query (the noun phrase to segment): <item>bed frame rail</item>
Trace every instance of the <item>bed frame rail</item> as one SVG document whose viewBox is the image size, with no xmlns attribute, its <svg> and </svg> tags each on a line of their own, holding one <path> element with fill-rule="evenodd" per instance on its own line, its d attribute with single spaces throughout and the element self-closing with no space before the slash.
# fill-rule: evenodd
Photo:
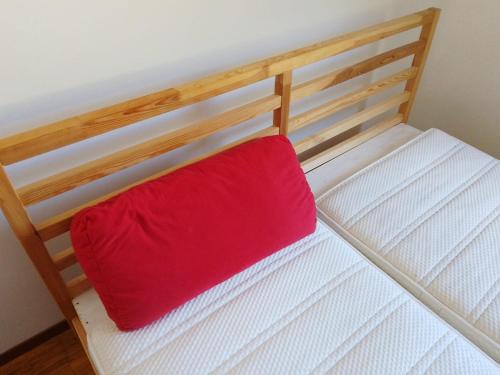
<svg viewBox="0 0 500 375">
<path fill-rule="evenodd" d="M 51 257 L 45 242 L 68 231 L 73 216 L 82 209 L 107 199 L 134 186 L 168 173 L 183 166 L 253 138 L 275 134 L 286 135 L 357 104 L 391 87 L 407 82 L 403 92 L 365 108 L 357 113 L 295 143 L 295 150 L 299 154 L 309 151 L 329 140 L 350 130 L 357 130 L 363 123 L 398 107 L 397 113 L 304 161 L 302 165 L 306 172 L 343 153 L 400 122 L 407 121 L 417 90 L 439 15 L 439 9 L 431 8 L 426 10 L 356 31 L 296 50 L 171 88 L 0 139 L 0 203 L 8 221 L 70 324 L 77 330 L 77 316 L 72 304 L 72 299 L 91 287 L 84 273 L 65 283 L 60 272 L 77 263 L 73 249 L 69 248 Z M 144 142 L 18 188 L 11 183 L 6 170 L 7 166 L 68 145 L 232 91 L 272 77 L 275 81 L 274 92 L 262 98 Z M 38 223 L 33 224 L 26 207 L 54 197 L 83 185 L 214 134 L 260 115 L 273 111 L 273 123 L 267 128 L 202 156 L 174 166 L 154 175 Z M 293 84 L 293 70 L 418 27 L 422 28 L 418 40 L 302 83 Z M 301 99 L 409 56 L 414 56 L 410 67 L 359 89 L 290 118 L 290 105 Z"/>
</svg>

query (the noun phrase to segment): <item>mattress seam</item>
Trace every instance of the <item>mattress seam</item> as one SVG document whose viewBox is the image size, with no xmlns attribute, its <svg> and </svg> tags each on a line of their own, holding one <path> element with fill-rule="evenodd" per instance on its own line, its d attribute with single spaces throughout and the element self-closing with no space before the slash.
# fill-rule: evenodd
<svg viewBox="0 0 500 375">
<path fill-rule="evenodd" d="M 428 364 L 423 372 L 423 374 L 426 374 L 435 362 L 445 353 L 456 340 L 456 337 L 453 337 L 442 349 L 438 354 L 438 355 L 434 357 L 430 363 Z"/>
<path fill-rule="evenodd" d="M 444 334 L 430 346 L 428 350 L 418 359 L 412 367 L 408 370 L 407 375 L 409 375 L 416 372 L 420 366 L 425 366 L 424 369 L 419 371 L 420 374 L 425 374 L 432 365 L 449 346 L 456 339 L 456 335 L 455 335 L 450 331 L 448 331 Z M 429 363 L 423 365 L 422 362 L 426 357 L 432 356 L 430 355 L 435 353 L 433 352 L 440 347 L 442 342 L 445 342 L 446 344 L 438 353 L 431 358 Z"/>
<path fill-rule="evenodd" d="M 368 265 L 361 259 L 352 265 L 316 290 L 286 313 L 247 342 L 247 343 L 221 362 L 217 367 L 209 372 L 212 374 L 218 373 L 228 366 L 224 371 L 228 371 L 236 367 L 257 350 L 287 327 L 294 322 L 310 309 L 332 293 L 339 287 L 363 270 L 365 270 Z M 254 347 L 251 346 L 252 342 L 258 340 L 259 336 L 264 335 L 276 325 L 284 321 L 288 315 L 293 314 L 300 306 L 306 304 L 307 307 L 296 316 L 292 318 L 268 337 Z M 237 362 L 231 365 L 228 364 L 232 358 L 239 359 Z M 311 299 L 311 305 L 307 306 L 307 301 Z M 316 299 L 312 298 L 319 293 Z M 320 293 L 324 288 L 324 294 Z M 238 358 L 239 353 L 242 357 Z M 247 353 L 244 352 L 247 348 Z"/>
<path fill-rule="evenodd" d="M 485 229 L 489 227 L 500 214 L 500 213 L 496 214 L 491 220 L 487 220 L 499 209 L 500 205 L 499 205 L 489 213 L 481 220 L 477 223 L 475 227 L 468 232 L 461 240 L 424 275 L 418 280 L 422 283 L 424 287 L 429 287 L 435 279 L 441 275 L 457 257 L 461 254 L 483 233 Z M 425 280 L 429 274 L 434 273 L 433 270 L 438 267 L 441 262 L 446 260 L 446 259 L 453 251 L 459 249 L 460 249 L 452 258 L 448 260 L 434 276 L 433 275 L 429 281 Z"/>
<path fill-rule="evenodd" d="M 383 256 L 387 256 L 398 245 L 425 223 L 437 214 L 457 198 L 468 190 L 496 166 L 496 160 L 492 160 L 480 169 L 472 176 L 468 180 L 461 184 L 453 191 L 439 201 L 393 237 L 382 246 L 380 246 L 380 252 Z M 407 233 L 403 236 L 404 231 L 405 228 Z M 390 243 L 394 241 L 398 241 L 392 244 Z M 385 248 L 391 244 L 389 248 Z"/>
<path fill-rule="evenodd" d="M 363 215 L 355 219 L 353 218 L 358 215 L 364 209 L 362 209 L 345 221 L 345 226 L 349 229 L 365 217 L 371 212 L 391 198 L 403 191 L 416 182 L 435 168 L 448 160 L 453 156 L 464 149 L 465 149 L 465 146 L 458 143 L 445 153 L 404 180 L 377 197 L 376 199 L 366 206 L 371 206 L 368 211 L 363 213 Z M 383 198 L 380 202 L 380 200 L 385 194 L 389 194 Z M 355 222 L 348 223 L 353 220 Z"/>
<path fill-rule="evenodd" d="M 476 324 L 488 309 L 498 296 L 500 294 L 500 290 L 493 294 L 493 298 L 489 301 L 476 318 L 472 318 L 472 316 L 477 314 L 473 314 L 473 311 L 471 313 L 471 319 L 473 319 L 473 324 Z M 490 290 L 495 289 L 493 288 L 497 289 L 500 285 L 500 279 L 497 279 L 495 283 L 492 285 L 481 299 L 477 306 L 473 309 L 474 310 L 479 306 L 481 305 L 481 300 L 489 294 Z"/>
<path fill-rule="evenodd" d="M 311 374 L 320 372 L 322 368 L 329 365 L 333 359 L 334 363 L 325 371 L 327 372 L 331 370 L 339 364 L 348 354 L 351 351 L 367 338 L 370 335 L 381 325 L 405 305 L 410 302 L 405 293 L 402 292 L 379 309 L 364 323 L 359 327 L 341 344 L 332 352 L 323 359 L 310 373 Z M 365 326 L 368 330 L 358 339 L 354 338 Z M 343 353 L 340 349 L 344 346 L 347 346 L 350 340 L 354 341 L 350 347 L 345 349 Z M 376 322 L 374 326 L 370 328 L 367 328 L 373 320 L 379 318 L 380 320 Z M 396 305 L 388 313 L 383 310 L 389 309 L 393 304 Z M 335 353 L 340 351 L 340 357 L 335 360 Z"/>
</svg>

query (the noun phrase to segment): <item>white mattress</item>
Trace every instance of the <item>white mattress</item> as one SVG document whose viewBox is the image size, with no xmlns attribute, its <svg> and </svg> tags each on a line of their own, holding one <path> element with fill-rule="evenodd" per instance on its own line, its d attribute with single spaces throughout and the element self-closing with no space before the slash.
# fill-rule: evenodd
<svg viewBox="0 0 500 375">
<path fill-rule="evenodd" d="M 319 215 L 379 266 L 460 330 L 496 360 L 500 362 L 500 162 L 470 146 L 438 130 L 431 129 L 337 185 L 317 199 Z"/>
<path fill-rule="evenodd" d="M 204 374 L 208 373 L 275 374 L 337 373 L 344 374 L 498 374 L 499 369 L 494 362 L 435 316 L 399 286 L 361 256 L 327 226 L 319 223 L 315 233 L 271 256 L 189 302 L 148 327 L 129 333 L 120 332 L 109 319 L 94 291 L 89 291 L 73 301 L 86 330 L 91 356 L 101 374 Z"/>
</svg>

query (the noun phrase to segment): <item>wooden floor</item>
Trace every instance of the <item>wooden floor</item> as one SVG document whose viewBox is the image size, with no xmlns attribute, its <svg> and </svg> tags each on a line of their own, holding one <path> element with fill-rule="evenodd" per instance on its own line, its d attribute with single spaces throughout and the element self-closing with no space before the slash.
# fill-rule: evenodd
<svg viewBox="0 0 500 375">
<path fill-rule="evenodd" d="M 31 375 L 45 374 L 52 375 L 94 375 L 90 364 L 78 340 L 71 330 L 67 330 L 50 340 L 1 367 L 0 371 L 0 375 L 12 375 L 10 374 Z"/>
</svg>

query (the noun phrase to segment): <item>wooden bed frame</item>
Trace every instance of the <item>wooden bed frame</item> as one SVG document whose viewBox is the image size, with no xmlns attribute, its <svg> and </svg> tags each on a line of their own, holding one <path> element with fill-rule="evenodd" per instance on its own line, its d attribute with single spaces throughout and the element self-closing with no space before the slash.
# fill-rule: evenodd
<svg viewBox="0 0 500 375">
<path fill-rule="evenodd" d="M 86 349 L 86 335 L 71 300 L 91 287 L 84 273 L 66 282 L 59 272 L 77 263 L 73 249 L 69 248 L 52 256 L 48 252 L 45 242 L 68 231 L 73 215 L 85 207 L 98 203 L 147 180 L 156 178 L 202 158 L 197 158 L 173 167 L 80 206 L 38 223 L 33 223 L 27 211 L 27 206 L 43 201 L 118 171 L 203 138 L 264 113 L 273 111 L 273 125 L 224 147 L 213 150 L 212 154 L 252 138 L 275 134 L 288 134 L 339 111 L 359 103 L 384 90 L 406 81 L 403 92 L 366 108 L 349 117 L 295 143 L 296 153 L 300 154 L 330 139 L 357 127 L 365 122 L 399 106 L 398 113 L 387 118 L 326 150 L 314 155 L 301 164 L 306 172 L 345 152 L 397 124 L 407 121 L 416 93 L 440 13 L 439 9 L 431 8 L 426 10 L 366 28 L 231 70 L 37 128 L 0 139 L 0 202 L 5 216 L 67 320 L 75 331 Z M 11 183 L 4 167 L 77 142 L 232 91 L 275 76 L 275 92 L 260 99 L 147 141 L 18 188 Z M 303 83 L 292 85 L 292 70 L 418 27 L 422 29 L 418 40 Z M 410 67 L 353 92 L 291 118 L 289 116 L 291 103 L 300 99 L 409 56 L 414 56 Z"/>
</svg>

